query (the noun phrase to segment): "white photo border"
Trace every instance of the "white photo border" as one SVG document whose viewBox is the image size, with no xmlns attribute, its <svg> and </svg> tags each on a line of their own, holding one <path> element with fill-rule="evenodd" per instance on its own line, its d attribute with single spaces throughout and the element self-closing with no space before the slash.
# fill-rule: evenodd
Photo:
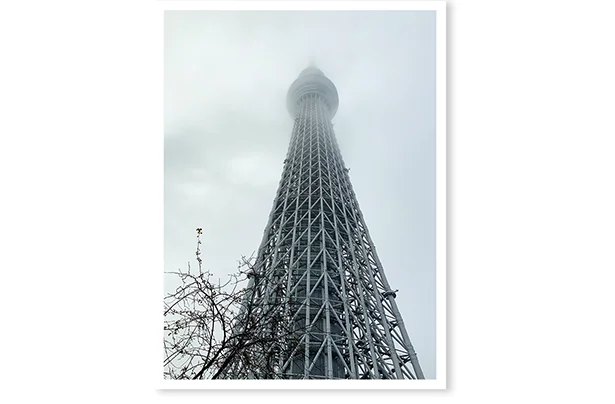
<svg viewBox="0 0 615 404">
<path fill-rule="evenodd" d="M 198 382 L 187 380 L 164 380 L 161 367 L 155 370 L 156 383 L 158 390 L 215 390 L 238 389 L 340 389 L 439 390 L 446 389 L 447 369 L 447 298 L 446 294 L 447 264 L 447 137 L 446 120 L 447 115 L 446 30 L 446 2 L 437 0 L 433 1 L 245 1 L 180 1 L 158 1 L 161 30 L 163 26 L 164 10 L 247 10 L 314 11 L 331 11 L 335 10 L 356 11 L 360 10 L 415 11 L 436 11 L 436 17 L 436 380 L 369 380 L 368 382 L 360 380 L 311 380 L 307 383 L 303 380 L 202 380 Z M 159 282 L 164 283 L 162 274 Z"/>
</svg>

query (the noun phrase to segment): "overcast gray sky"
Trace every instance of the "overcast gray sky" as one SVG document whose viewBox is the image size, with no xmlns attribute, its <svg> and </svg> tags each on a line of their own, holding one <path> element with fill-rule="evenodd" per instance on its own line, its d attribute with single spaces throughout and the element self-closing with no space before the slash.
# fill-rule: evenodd
<svg viewBox="0 0 615 404">
<path fill-rule="evenodd" d="M 399 289 L 397 302 L 426 377 L 435 378 L 436 347 L 435 260 L 435 11 L 329 11 L 325 12 L 167 11 L 165 15 L 165 172 L 165 271 L 186 267 L 186 261 L 194 261 L 196 227 L 203 227 L 202 257 L 206 266 L 222 278 L 234 270 L 241 255 L 249 255 L 258 248 L 280 178 L 293 122 L 285 108 L 286 92 L 294 79 L 312 60 L 338 88 L 340 100 L 334 128 L 357 198 L 392 289 Z M 173 287 L 165 276 L 165 289 Z"/>
</svg>

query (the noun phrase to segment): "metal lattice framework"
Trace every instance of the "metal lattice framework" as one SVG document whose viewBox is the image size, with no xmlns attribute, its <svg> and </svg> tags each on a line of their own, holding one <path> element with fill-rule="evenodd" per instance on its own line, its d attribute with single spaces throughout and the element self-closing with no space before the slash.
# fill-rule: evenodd
<svg viewBox="0 0 615 404">
<path fill-rule="evenodd" d="M 256 307 L 279 305 L 280 318 L 287 318 L 294 327 L 294 338 L 286 338 L 275 369 L 277 377 L 309 379 L 420 379 L 424 377 L 395 301 L 396 293 L 389 286 L 357 201 L 335 137 L 331 121 L 337 110 L 338 94 L 332 82 L 316 67 L 308 67 L 291 86 L 288 95 L 288 108 L 295 121 L 282 176 L 255 264 L 255 275 L 249 284 Z"/>
</svg>

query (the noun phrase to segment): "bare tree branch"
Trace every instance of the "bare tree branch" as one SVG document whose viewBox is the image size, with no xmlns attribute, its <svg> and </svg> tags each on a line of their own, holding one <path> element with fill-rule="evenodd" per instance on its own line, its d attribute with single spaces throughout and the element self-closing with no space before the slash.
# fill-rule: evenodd
<svg viewBox="0 0 615 404">
<path fill-rule="evenodd" d="M 235 272 L 225 281 L 211 282 L 212 273 L 204 269 L 200 251 L 202 228 L 197 230 L 196 258 L 198 263 L 198 274 L 193 274 L 189 265 L 187 273 L 180 270 L 166 273 L 177 277 L 181 284 L 174 292 L 164 297 L 164 340 L 165 356 L 163 364 L 165 378 L 177 379 L 234 378 L 285 378 L 282 368 L 291 356 L 296 355 L 301 326 L 295 319 L 297 305 L 284 293 L 287 279 L 282 277 L 278 280 L 260 273 L 253 254 L 249 257 L 242 257 Z"/>
</svg>

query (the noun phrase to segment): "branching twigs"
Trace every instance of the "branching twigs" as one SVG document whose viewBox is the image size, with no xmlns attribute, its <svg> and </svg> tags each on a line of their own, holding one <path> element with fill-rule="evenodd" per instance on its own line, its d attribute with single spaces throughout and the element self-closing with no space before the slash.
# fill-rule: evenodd
<svg viewBox="0 0 615 404">
<path fill-rule="evenodd" d="M 280 368 L 296 350 L 300 328 L 293 315 L 297 308 L 290 297 L 284 295 L 287 278 L 273 278 L 259 271 L 260 266 L 255 263 L 254 255 L 241 258 L 236 272 L 230 275 L 227 281 L 210 282 L 212 275 L 204 266 L 200 250 L 202 229 L 198 228 L 197 233 L 196 255 L 198 264 L 198 274 L 191 273 L 189 266 L 187 272 L 178 271 L 167 273 L 178 278 L 180 285 L 174 293 L 169 293 L 164 300 L 165 333 L 164 344 L 165 349 L 164 374 L 166 378 L 181 379 L 225 378 L 284 378 Z"/>
</svg>

